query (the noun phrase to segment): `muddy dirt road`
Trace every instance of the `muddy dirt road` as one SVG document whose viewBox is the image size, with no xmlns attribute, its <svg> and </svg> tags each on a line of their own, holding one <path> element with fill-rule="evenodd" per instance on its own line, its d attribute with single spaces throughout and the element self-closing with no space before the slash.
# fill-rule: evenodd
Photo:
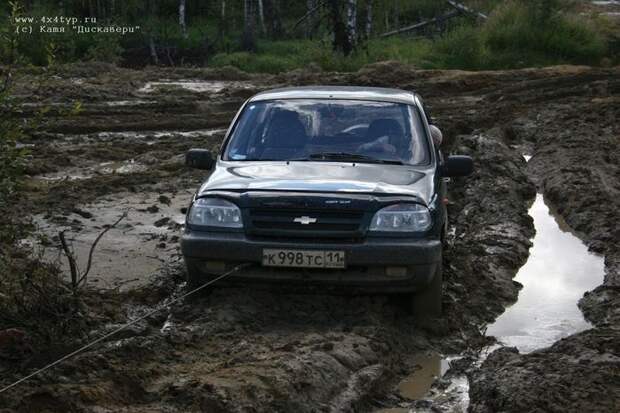
<svg viewBox="0 0 620 413">
<path fill-rule="evenodd" d="M 54 258 L 58 230 L 69 229 L 79 256 L 84 257 L 90 242 L 103 227 L 127 210 L 129 217 L 104 237 L 97 252 L 90 285 L 100 289 L 117 288 L 125 292 L 115 314 L 93 337 L 183 292 L 183 270 L 177 250 L 184 209 L 203 176 L 182 166 L 183 152 L 192 147 L 217 148 L 236 109 L 249 95 L 274 86 L 314 84 L 348 84 L 398 87 L 420 91 L 447 139 L 445 151 L 473 155 L 477 170 L 471 178 L 453 180 L 450 189 L 450 235 L 445 256 L 445 318 L 421 326 L 399 311 L 387 297 L 354 297 L 316 292 L 221 287 L 209 296 L 167 306 L 163 312 L 115 338 L 0 397 L 0 411 L 174 412 L 189 411 L 374 411 L 379 410 L 458 411 L 468 406 L 473 411 L 615 411 L 620 404 L 620 249 L 620 127 L 620 70 L 571 67 L 494 72 L 419 71 L 397 63 L 380 63 L 351 74 L 298 71 L 278 76 L 252 76 L 233 70 L 177 69 L 124 70 L 103 64 L 76 65 L 47 76 L 42 88 L 40 73 L 18 78 L 18 94 L 23 103 L 19 116 L 33 116 L 40 107 L 48 107 L 43 124 L 24 145 L 31 146 L 28 187 L 22 206 L 49 237 L 47 255 Z M 527 259 L 535 227 L 528 210 L 538 191 L 590 248 L 605 257 L 605 280 L 578 303 L 593 328 L 566 338 L 552 346 L 524 354 L 506 348 L 493 352 L 480 366 L 478 352 L 495 341 L 483 332 L 518 296 L 521 285 L 512 279 Z M 452 356 L 430 393 L 425 389 L 403 393 L 403 380 L 419 368 L 429 353 Z M 451 377 L 465 377 L 466 406 L 461 395 L 444 391 L 455 384 Z M 28 369 L 6 364 L 0 383 L 20 376 Z M 76 115 L 66 115 L 77 99 L 83 110 Z"/>
</svg>

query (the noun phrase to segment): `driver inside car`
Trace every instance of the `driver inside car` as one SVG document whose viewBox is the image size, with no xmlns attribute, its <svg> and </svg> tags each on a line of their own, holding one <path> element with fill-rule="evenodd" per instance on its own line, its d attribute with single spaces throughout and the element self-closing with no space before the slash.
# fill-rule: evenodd
<svg viewBox="0 0 620 413">
<path fill-rule="evenodd" d="M 366 143 L 361 144 L 358 148 L 359 153 L 368 155 L 387 154 L 397 158 L 402 158 L 409 145 L 406 139 L 401 126 L 395 119 L 378 119 L 371 122 L 366 133 Z"/>
</svg>

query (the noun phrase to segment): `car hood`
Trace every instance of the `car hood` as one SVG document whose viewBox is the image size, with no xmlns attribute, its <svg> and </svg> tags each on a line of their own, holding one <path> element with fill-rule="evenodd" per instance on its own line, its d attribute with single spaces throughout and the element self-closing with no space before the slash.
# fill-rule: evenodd
<svg viewBox="0 0 620 413">
<path fill-rule="evenodd" d="M 321 162 L 307 162 L 303 161 L 281 162 L 262 161 L 224 162 L 220 161 L 211 175 L 200 188 L 198 196 L 202 196 L 211 191 L 219 190 L 230 191 L 291 191 L 355 193 L 415 196 L 428 205 L 434 192 L 433 167 L 416 167 L 396 165 L 359 163 Z"/>
</svg>

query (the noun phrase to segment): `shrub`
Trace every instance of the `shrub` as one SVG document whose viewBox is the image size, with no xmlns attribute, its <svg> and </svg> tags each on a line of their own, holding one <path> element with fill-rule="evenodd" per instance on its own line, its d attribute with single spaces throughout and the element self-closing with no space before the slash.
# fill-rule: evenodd
<svg viewBox="0 0 620 413">
<path fill-rule="evenodd" d="M 86 320 L 79 310 L 84 306 L 75 297 L 64 281 L 62 274 L 55 265 L 42 262 L 39 258 L 33 258 L 30 252 L 21 248 L 10 247 L 5 245 L 0 247 L 0 271 L 3 275 L 0 279 L 0 330 L 11 329 L 18 329 L 28 334 L 34 346 L 42 349 L 49 345 L 67 344 L 83 334 Z"/>
<path fill-rule="evenodd" d="M 210 63 L 211 66 L 221 67 L 228 66 L 232 66 L 242 70 L 247 71 L 251 57 L 250 53 L 246 52 L 237 52 L 233 53 L 221 53 L 217 54 L 211 58 Z"/>
<path fill-rule="evenodd" d="M 526 60 L 521 63 L 537 65 L 551 63 L 578 63 L 597 64 L 604 55 L 606 50 L 605 42 L 602 36 L 584 20 L 575 15 L 558 8 L 555 1 L 547 0 L 537 3 L 525 0 L 518 1 L 514 0 L 498 7 L 492 14 L 482 29 L 482 35 L 487 46 L 491 57 L 497 61 L 506 60 L 502 55 L 517 55 Z"/>
<path fill-rule="evenodd" d="M 431 58 L 433 41 L 429 39 L 414 39 L 397 37 L 392 38 L 378 39 L 371 40 L 368 45 L 369 60 L 368 63 L 390 60 L 396 60 L 405 63 L 413 64 L 425 68 L 431 68 L 432 64 L 429 59 Z"/>
<path fill-rule="evenodd" d="M 449 32 L 435 43 L 432 49 L 434 64 L 441 68 L 460 69 L 478 69 L 486 66 L 487 56 L 487 51 L 484 39 L 479 29 L 471 26 L 462 25 Z"/>
<path fill-rule="evenodd" d="M 89 60 L 114 63 L 118 63 L 123 50 L 120 44 L 121 35 L 109 35 L 104 37 L 100 36 L 93 39 L 86 51 L 84 55 L 85 59 Z"/>
<path fill-rule="evenodd" d="M 0 94 L 0 211 L 7 207 L 14 192 L 18 179 L 21 174 L 23 167 L 23 158 L 26 153 L 25 149 L 21 149 L 17 147 L 17 140 L 22 134 L 20 127 L 17 123 L 11 116 L 11 108 L 10 99 L 6 91 Z"/>
<path fill-rule="evenodd" d="M 0 38 L 9 40 L 3 43 L 0 56 L 5 64 L 0 70 L 0 214 L 9 204 L 23 167 L 23 158 L 26 151 L 17 147 L 17 142 L 22 136 L 22 130 L 20 125 L 13 115 L 15 111 L 14 99 L 10 96 L 10 88 L 13 75 L 13 66 L 19 63 L 18 46 L 18 40 L 12 32 L 10 25 L 0 32 Z M 14 5 L 13 14 L 17 14 L 18 10 Z"/>
</svg>

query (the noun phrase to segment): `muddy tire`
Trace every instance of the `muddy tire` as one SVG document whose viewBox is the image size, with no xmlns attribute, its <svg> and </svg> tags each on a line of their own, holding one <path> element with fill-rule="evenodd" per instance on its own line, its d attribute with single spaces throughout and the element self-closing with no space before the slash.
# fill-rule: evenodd
<svg viewBox="0 0 620 413">
<path fill-rule="evenodd" d="M 439 263 L 433 278 L 430 284 L 425 289 L 415 293 L 410 298 L 410 309 L 412 314 L 417 318 L 434 318 L 441 317 L 442 313 L 442 287 L 443 283 L 442 274 L 442 264 Z"/>
<path fill-rule="evenodd" d="M 207 278 L 194 266 L 188 263 L 187 266 L 187 272 L 186 277 L 187 285 L 186 287 L 187 291 L 191 291 L 207 282 Z M 202 295 L 208 295 L 212 291 L 212 287 L 206 287 L 195 293 Z"/>
<path fill-rule="evenodd" d="M 192 265 L 188 264 L 187 267 L 186 282 L 187 280 L 187 288 L 190 290 L 195 288 L 199 286 L 200 284 L 200 274 Z"/>
</svg>

